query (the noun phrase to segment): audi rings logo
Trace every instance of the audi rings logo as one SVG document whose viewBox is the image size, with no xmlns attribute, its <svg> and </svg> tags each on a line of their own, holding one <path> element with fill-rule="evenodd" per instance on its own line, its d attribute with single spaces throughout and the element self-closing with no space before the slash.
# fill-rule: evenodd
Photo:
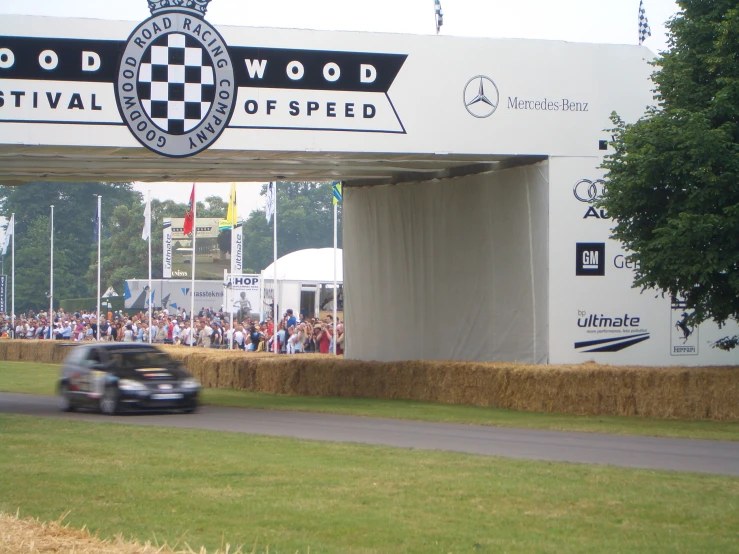
<svg viewBox="0 0 739 554">
<path fill-rule="evenodd" d="M 575 198 L 579 201 L 585 203 L 591 203 L 602 198 L 606 190 L 606 182 L 603 180 L 592 181 L 584 178 L 576 183 L 573 190 Z"/>
</svg>

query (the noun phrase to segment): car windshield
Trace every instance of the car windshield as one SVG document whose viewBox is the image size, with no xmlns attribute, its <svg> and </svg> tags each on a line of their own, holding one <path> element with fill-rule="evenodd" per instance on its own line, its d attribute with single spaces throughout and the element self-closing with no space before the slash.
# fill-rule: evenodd
<svg viewBox="0 0 739 554">
<path fill-rule="evenodd" d="M 115 351 L 109 352 L 109 359 L 113 368 L 126 370 L 148 368 L 168 368 L 172 363 L 171 358 L 164 353 L 151 350 L 153 351 Z"/>
</svg>

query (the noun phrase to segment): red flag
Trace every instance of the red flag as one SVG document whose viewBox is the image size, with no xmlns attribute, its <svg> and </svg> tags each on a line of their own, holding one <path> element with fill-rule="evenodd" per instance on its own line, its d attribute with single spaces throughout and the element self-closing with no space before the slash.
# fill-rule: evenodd
<svg viewBox="0 0 739 554">
<path fill-rule="evenodd" d="M 184 227 L 183 231 L 186 236 L 194 232 L 195 218 L 195 184 L 193 184 L 193 187 L 188 208 L 187 209 L 185 215 Z"/>
</svg>

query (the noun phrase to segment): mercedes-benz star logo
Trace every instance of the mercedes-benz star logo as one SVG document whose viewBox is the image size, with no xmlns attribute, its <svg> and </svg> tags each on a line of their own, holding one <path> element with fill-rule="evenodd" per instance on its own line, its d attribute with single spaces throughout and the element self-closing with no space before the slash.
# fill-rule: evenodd
<svg viewBox="0 0 739 554">
<path fill-rule="evenodd" d="M 471 115 L 477 118 L 486 118 L 491 116 L 497 109 L 499 102 L 499 92 L 497 86 L 489 77 L 482 75 L 478 75 L 469 80 L 464 89 L 464 103 L 467 110 Z"/>
</svg>

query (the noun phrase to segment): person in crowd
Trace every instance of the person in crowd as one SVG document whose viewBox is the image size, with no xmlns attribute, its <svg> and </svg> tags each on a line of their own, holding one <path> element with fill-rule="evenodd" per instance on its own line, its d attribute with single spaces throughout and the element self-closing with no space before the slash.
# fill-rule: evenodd
<svg viewBox="0 0 739 554">
<path fill-rule="evenodd" d="M 210 348 L 220 348 L 223 342 L 223 331 L 220 322 L 216 322 L 212 324 L 211 344 Z"/>
<path fill-rule="evenodd" d="M 327 325 L 319 325 L 316 327 L 318 332 L 316 336 L 316 340 L 318 347 L 319 352 L 322 354 L 330 354 L 330 347 L 331 339 L 332 335 L 331 330 Z"/>
<path fill-rule="evenodd" d="M 259 351 L 258 350 L 261 342 L 263 338 L 261 331 L 257 325 L 251 325 L 249 332 L 249 343 L 250 345 L 249 350 L 253 352 Z"/>
<path fill-rule="evenodd" d="M 310 323 L 305 323 L 305 337 L 303 349 L 304 353 L 316 353 L 315 331 L 313 325 Z"/>
<path fill-rule="evenodd" d="M 123 330 L 121 338 L 121 342 L 134 342 L 133 324 L 128 322 Z"/>
<path fill-rule="evenodd" d="M 173 323 L 172 332 L 172 338 L 173 344 L 180 344 L 180 337 L 182 329 L 181 328 L 178 319 L 175 319 Z"/>
<path fill-rule="evenodd" d="M 245 341 L 244 330 L 242 326 L 238 326 L 233 334 L 233 348 L 236 349 L 243 350 L 245 346 Z"/>
<path fill-rule="evenodd" d="M 184 326 L 180 334 L 180 344 L 189 346 L 190 344 L 191 333 L 191 329 L 189 320 L 184 322 Z"/>
<path fill-rule="evenodd" d="M 278 353 L 284 353 L 286 346 L 286 331 L 284 322 L 280 322 L 278 325 L 276 334 L 275 335 L 275 339 L 277 342 L 277 349 Z M 270 351 L 274 352 L 274 347 L 272 347 Z"/>
<path fill-rule="evenodd" d="M 207 320 L 200 322 L 197 343 L 197 345 L 204 348 L 210 348 L 211 344 L 211 337 L 213 333 L 213 329 L 208 324 Z"/>
<path fill-rule="evenodd" d="M 164 344 L 168 337 L 168 332 L 163 320 L 161 318 L 157 323 L 157 327 L 154 338 L 154 342 L 157 344 Z"/>
<path fill-rule="evenodd" d="M 343 355 L 344 351 L 344 324 L 339 322 L 336 328 L 336 355 Z"/>
</svg>

